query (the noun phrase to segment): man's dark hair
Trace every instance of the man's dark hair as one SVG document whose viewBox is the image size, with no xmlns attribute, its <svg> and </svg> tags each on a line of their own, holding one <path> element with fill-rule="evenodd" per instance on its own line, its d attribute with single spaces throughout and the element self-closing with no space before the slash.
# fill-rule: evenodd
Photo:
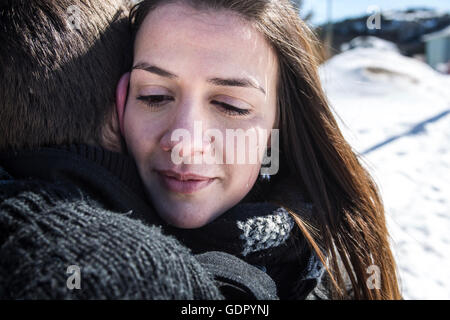
<svg viewBox="0 0 450 320">
<path fill-rule="evenodd" d="M 43 146 L 78 143 L 101 144 L 103 127 L 112 118 L 116 85 L 121 75 L 130 69 L 132 59 L 127 0 L 1 0 L 0 5 L 0 150 L 35 148 Z"/>
</svg>

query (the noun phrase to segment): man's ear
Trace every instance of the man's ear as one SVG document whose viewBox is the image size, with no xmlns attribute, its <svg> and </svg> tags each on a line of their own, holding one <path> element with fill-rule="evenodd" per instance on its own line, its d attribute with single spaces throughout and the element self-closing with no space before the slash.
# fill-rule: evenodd
<svg viewBox="0 0 450 320">
<path fill-rule="evenodd" d="M 120 79 L 117 86 L 116 91 L 116 103 L 117 113 L 119 121 L 120 129 L 122 136 L 124 136 L 124 115 L 127 98 L 129 82 L 130 78 L 130 72 L 126 72 Z"/>
</svg>

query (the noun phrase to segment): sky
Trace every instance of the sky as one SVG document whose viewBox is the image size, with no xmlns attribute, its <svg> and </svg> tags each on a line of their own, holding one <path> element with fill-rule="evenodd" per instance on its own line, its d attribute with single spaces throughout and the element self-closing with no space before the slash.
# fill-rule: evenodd
<svg viewBox="0 0 450 320">
<path fill-rule="evenodd" d="M 368 13 L 372 14 L 374 11 L 368 12 L 368 8 L 371 6 L 377 6 L 381 11 L 388 10 L 405 9 L 415 7 L 428 7 L 450 12 L 450 0 L 331 0 L 332 4 L 332 21 L 338 21 L 350 17 L 357 17 Z M 329 0 L 304 0 L 304 10 L 306 11 L 313 10 L 314 14 L 311 24 L 318 25 L 325 23 L 327 20 L 327 4 Z"/>
</svg>

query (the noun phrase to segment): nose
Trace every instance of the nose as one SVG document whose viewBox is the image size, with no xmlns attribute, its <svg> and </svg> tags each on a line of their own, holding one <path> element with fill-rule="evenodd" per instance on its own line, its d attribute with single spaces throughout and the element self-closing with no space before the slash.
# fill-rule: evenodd
<svg viewBox="0 0 450 320">
<path fill-rule="evenodd" d="M 182 144 L 177 147 L 180 157 L 191 157 L 205 154 L 211 150 L 214 137 L 210 137 L 204 134 L 204 132 L 208 127 L 209 122 L 207 118 L 207 113 L 202 108 L 201 102 L 192 100 L 179 104 L 175 111 L 175 113 L 168 123 L 167 129 L 161 138 L 160 145 L 163 151 L 170 152 L 180 143 Z"/>
</svg>

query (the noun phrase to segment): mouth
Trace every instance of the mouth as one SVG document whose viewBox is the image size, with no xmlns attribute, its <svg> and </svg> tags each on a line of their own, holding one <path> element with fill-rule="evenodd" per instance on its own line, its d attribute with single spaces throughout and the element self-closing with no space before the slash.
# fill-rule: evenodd
<svg viewBox="0 0 450 320">
<path fill-rule="evenodd" d="M 209 186 L 216 178 L 207 177 L 195 174 L 189 173 L 178 173 L 173 171 L 167 170 L 155 170 L 161 183 L 164 187 L 170 191 L 178 193 L 187 194 L 191 194 L 195 192 L 199 191 Z"/>
</svg>

